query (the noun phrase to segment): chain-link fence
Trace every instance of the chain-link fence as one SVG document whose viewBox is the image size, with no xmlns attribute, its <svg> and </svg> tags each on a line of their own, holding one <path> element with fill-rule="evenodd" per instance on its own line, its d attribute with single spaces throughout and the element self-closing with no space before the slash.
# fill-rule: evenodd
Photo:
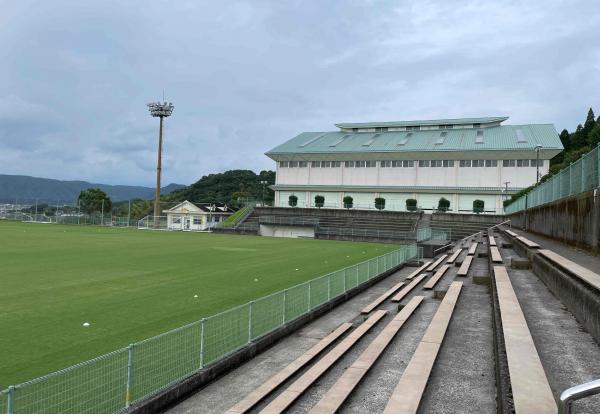
<svg viewBox="0 0 600 414">
<path fill-rule="evenodd" d="M 529 192 L 504 208 L 505 214 L 510 214 L 557 200 L 566 197 L 574 195 L 600 187 L 600 145 L 591 151 L 585 154 L 578 160 L 562 170 L 543 183 L 537 186 Z"/>
<path fill-rule="evenodd" d="M 290 322 L 355 287 L 397 266 L 418 257 L 419 252 L 416 244 L 401 246 L 399 249 L 331 273 L 176 329 L 80 364 L 9 388 L 0 393 L 0 414 L 60 413 L 65 414 L 96 413 L 115 413 L 123 410 L 132 403 L 140 400 L 220 360 L 259 338 Z"/>
</svg>

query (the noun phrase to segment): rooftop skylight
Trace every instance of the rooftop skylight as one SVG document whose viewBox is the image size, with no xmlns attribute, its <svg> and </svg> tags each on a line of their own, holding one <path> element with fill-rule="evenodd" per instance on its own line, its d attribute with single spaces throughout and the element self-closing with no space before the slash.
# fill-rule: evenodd
<svg viewBox="0 0 600 414">
<path fill-rule="evenodd" d="M 312 138 L 300 145 L 299 146 L 300 148 L 305 147 L 316 141 L 325 135 L 326 135 L 326 133 L 322 133 Z"/>
</svg>

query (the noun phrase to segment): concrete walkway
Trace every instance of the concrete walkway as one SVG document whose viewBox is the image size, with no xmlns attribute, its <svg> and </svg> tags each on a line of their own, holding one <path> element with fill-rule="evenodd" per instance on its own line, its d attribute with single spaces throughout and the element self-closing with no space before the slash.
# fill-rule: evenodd
<svg viewBox="0 0 600 414">
<path fill-rule="evenodd" d="M 550 238 L 515 228 L 511 228 L 515 233 L 539 244 L 542 249 L 550 249 L 566 258 L 579 264 L 595 272 L 600 273 L 600 257 L 592 254 L 587 251 L 573 247 L 562 242 L 551 239 Z"/>
<path fill-rule="evenodd" d="M 510 279 L 522 309 L 555 398 L 566 388 L 600 378 L 600 348 L 590 334 L 586 332 L 574 317 L 530 269 L 513 269 L 507 267 Z M 561 244 L 550 246 L 543 237 L 529 237 L 529 233 L 516 231 L 521 235 L 539 243 L 542 247 L 553 249 L 558 253 L 575 261 L 580 253 L 570 251 L 575 249 L 567 248 Z M 597 413 L 600 406 L 600 395 L 576 402 L 573 406 L 573 413 Z M 501 249 L 503 260 L 508 264 L 511 257 L 520 257 L 513 249 Z M 565 249 L 572 257 L 567 256 Z"/>
</svg>

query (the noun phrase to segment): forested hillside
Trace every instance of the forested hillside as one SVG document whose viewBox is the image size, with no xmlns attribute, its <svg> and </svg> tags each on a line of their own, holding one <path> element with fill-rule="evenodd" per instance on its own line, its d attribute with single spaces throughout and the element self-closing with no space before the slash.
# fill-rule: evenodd
<svg viewBox="0 0 600 414">
<path fill-rule="evenodd" d="M 564 151 L 551 160 L 549 173 L 544 176 L 540 179 L 540 184 L 570 164 L 576 161 L 584 154 L 590 151 L 595 147 L 600 144 L 600 115 L 596 119 L 593 109 L 590 108 L 583 124 L 578 124 L 574 132 L 570 132 L 566 129 L 563 129 L 560 134 L 561 141 L 564 147 Z M 504 202 L 505 206 L 510 204 L 515 200 L 533 189 L 534 185 L 520 191 Z"/>
</svg>

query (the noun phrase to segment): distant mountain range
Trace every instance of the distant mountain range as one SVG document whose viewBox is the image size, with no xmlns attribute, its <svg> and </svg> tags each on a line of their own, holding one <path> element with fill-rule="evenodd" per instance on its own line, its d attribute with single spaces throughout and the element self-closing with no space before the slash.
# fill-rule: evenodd
<svg viewBox="0 0 600 414">
<path fill-rule="evenodd" d="M 76 200 L 81 190 L 89 188 L 99 188 L 106 192 L 109 197 L 114 201 L 119 201 L 131 199 L 154 199 L 154 189 L 149 187 L 139 186 L 113 185 L 91 183 L 84 181 L 67 181 L 19 175 L 6 175 L 0 174 L 0 202 L 13 203 L 16 199 L 19 203 L 40 201 L 38 202 L 53 202 L 58 200 L 70 202 Z M 165 195 L 175 190 L 180 189 L 187 186 L 178 184 L 171 183 L 161 189 L 161 194 Z"/>
</svg>

